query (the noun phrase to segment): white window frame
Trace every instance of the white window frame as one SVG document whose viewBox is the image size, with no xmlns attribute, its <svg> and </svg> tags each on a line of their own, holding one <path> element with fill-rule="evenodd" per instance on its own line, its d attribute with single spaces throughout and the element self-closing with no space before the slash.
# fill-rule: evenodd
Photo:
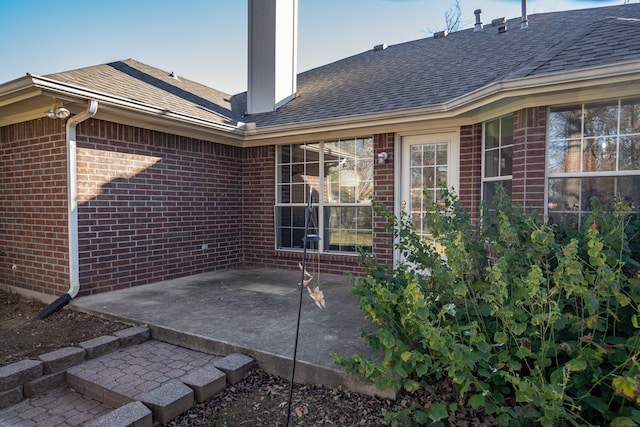
<svg viewBox="0 0 640 427">
<path fill-rule="evenodd" d="M 560 109 L 564 106 L 556 106 L 547 108 L 547 130 L 545 164 L 546 175 L 545 182 L 545 216 L 550 217 L 550 179 L 579 179 L 581 184 L 576 211 L 570 211 L 553 209 L 552 213 L 577 215 L 577 227 L 581 226 L 584 215 L 590 212 L 589 208 L 582 209 L 584 193 L 582 188 L 583 178 L 614 178 L 614 192 L 618 195 L 618 177 L 640 176 L 640 169 L 620 170 L 620 141 L 621 137 L 635 136 L 640 138 L 640 132 L 621 134 L 621 124 L 622 102 L 627 101 L 634 101 L 640 104 L 640 97 L 618 98 L 614 100 L 605 100 L 567 104 L 566 108 L 579 105 L 581 109 L 581 125 L 579 138 L 572 138 L 566 135 L 562 138 L 552 139 L 551 130 L 551 114 L 553 109 Z M 584 144 L 586 140 L 598 138 L 598 136 L 587 136 L 585 130 L 585 111 L 591 106 L 602 104 L 617 103 L 617 119 L 615 135 L 607 135 L 602 137 L 613 138 L 616 145 L 616 155 L 615 170 L 592 171 L 584 172 L 583 156 Z M 562 141 L 569 140 L 580 141 L 580 170 L 575 172 L 551 172 L 550 162 L 551 158 L 550 145 L 555 141 Z"/>
<path fill-rule="evenodd" d="M 489 177 L 486 176 L 486 155 L 489 150 L 501 152 L 503 148 L 511 147 L 512 151 L 512 162 L 513 160 L 513 118 L 511 122 L 512 126 L 511 132 L 512 136 L 512 144 L 502 145 L 503 130 L 502 121 L 505 118 L 512 116 L 513 115 L 504 115 L 484 122 L 483 121 L 482 132 L 481 176 L 481 200 L 486 202 L 485 185 L 488 183 L 497 183 L 512 182 L 513 165 L 512 168 L 512 173 L 507 175 L 500 175 L 501 169 L 497 176 Z M 486 145 L 487 124 L 495 121 L 499 121 L 499 126 L 498 145 L 488 149 Z M 502 156 L 498 156 L 499 160 Z"/>
<path fill-rule="evenodd" d="M 302 143 L 295 143 L 277 146 L 275 160 L 276 179 L 274 215 L 274 249 L 280 251 L 291 251 L 295 252 L 303 250 L 301 241 L 300 247 L 284 247 L 279 244 L 279 220 L 279 208 L 307 208 L 307 193 L 304 203 L 284 203 L 281 199 L 280 186 L 281 182 L 280 167 L 281 150 L 286 146 L 290 147 L 311 144 L 317 144 L 319 153 L 318 164 L 319 181 L 317 193 L 322 196 L 312 202 L 312 209 L 317 213 L 322 213 L 327 207 L 344 207 L 367 208 L 371 209 L 371 247 L 369 251 L 373 252 L 373 212 L 371 200 L 364 200 L 353 203 L 337 202 L 329 202 L 324 200 L 325 189 L 325 182 L 328 176 L 325 172 L 325 145 L 340 141 L 359 140 L 370 140 L 372 151 L 371 155 L 372 173 L 375 166 L 373 155 L 373 136 L 361 136 L 360 137 L 325 140 Z M 321 238 L 320 242 L 307 249 L 323 253 L 337 254 L 351 256 L 359 256 L 358 250 L 351 251 L 341 250 L 333 250 L 325 248 L 328 238 L 325 234 L 329 231 L 324 215 L 317 214 L 312 220 L 317 230 L 311 230 L 310 234 L 318 234 Z M 372 188 L 374 184 L 372 176 Z M 307 164 L 306 159 L 303 164 Z M 297 228 L 292 225 L 293 229 Z"/>
</svg>

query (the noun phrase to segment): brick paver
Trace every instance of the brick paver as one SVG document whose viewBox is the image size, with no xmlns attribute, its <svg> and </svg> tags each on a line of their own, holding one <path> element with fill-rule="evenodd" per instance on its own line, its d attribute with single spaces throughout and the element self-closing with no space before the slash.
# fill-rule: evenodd
<svg viewBox="0 0 640 427">
<path fill-rule="evenodd" d="M 113 408 L 108 408 L 100 403 L 67 388 L 62 388 L 42 396 L 25 400 L 0 412 L 0 425 L 4 427 L 38 427 L 45 426 L 68 427 L 82 426 L 88 421 L 110 412 Z"/>
<path fill-rule="evenodd" d="M 218 361 L 221 357 L 198 352 L 155 340 L 150 340 L 141 344 L 125 348 L 95 359 L 89 360 L 82 364 L 71 368 L 67 372 L 67 378 L 72 377 L 84 383 L 86 388 L 89 383 L 94 385 L 90 391 L 98 400 L 103 401 L 97 388 L 107 389 L 132 400 L 138 400 L 139 396 L 156 388 L 171 380 L 179 379 L 189 371 Z"/>
<path fill-rule="evenodd" d="M 30 398 L 0 411 L 0 426 L 7 427 L 55 426 L 57 427 L 80 426 L 110 412 L 115 408 L 139 400 L 140 396 L 205 366 L 211 366 L 222 357 L 198 352 L 156 340 L 150 340 L 142 343 L 123 348 L 68 368 L 66 372 L 67 387 L 56 389 L 46 394 Z"/>
</svg>

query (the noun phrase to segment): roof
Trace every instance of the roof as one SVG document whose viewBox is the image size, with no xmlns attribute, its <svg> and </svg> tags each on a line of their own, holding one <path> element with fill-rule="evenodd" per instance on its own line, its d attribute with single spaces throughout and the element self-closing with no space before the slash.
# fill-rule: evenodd
<svg viewBox="0 0 640 427">
<path fill-rule="evenodd" d="M 234 126 L 240 119 L 242 115 L 232 108 L 231 95 L 222 92 L 178 76 L 173 77 L 172 73 L 158 69 L 132 59 L 131 59 L 47 75 L 43 77 L 71 85 L 82 87 L 98 92 L 148 105 L 159 106 L 168 111 L 175 112 L 209 122 Z"/>
<path fill-rule="evenodd" d="M 546 86 L 548 76 L 561 75 L 568 79 L 575 78 L 578 72 L 605 67 L 599 71 L 601 75 L 607 75 L 624 64 L 631 70 L 629 80 L 637 79 L 640 68 L 640 4 L 625 5 L 529 15 L 529 28 L 520 29 L 520 17 L 507 20 L 507 32 L 499 32 L 497 27 L 489 25 L 477 32 L 472 28 L 452 33 L 443 38 L 425 38 L 390 46 L 382 50 L 371 50 L 298 74 L 297 97 L 273 112 L 245 116 L 247 93 L 231 95 L 180 77 L 174 78 L 167 72 L 131 59 L 48 75 L 37 83 L 52 88 L 57 81 L 66 89 L 73 88 L 73 93 L 101 94 L 105 100 L 112 96 L 114 109 L 119 105 L 153 115 L 158 120 L 169 118 L 186 121 L 205 130 L 216 128 L 225 132 L 241 132 L 243 123 L 255 122 L 257 130 L 310 128 L 328 123 L 352 124 L 367 117 L 401 117 L 416 110 L 443 111 L 468 102 L 475 94 L 498 93 L 509 82 L 518 82 L 531 89 L 533 80 Z M 11 81 L 3 86 L 10 89 Z"/>
<path fill-rule="evenodd" d="M 529 28 L 520 30 L 520 17 L 507 21 L 507 32 L 499 33 L 498 28 L 489 26 L 478 32 L 471 29 L 454 32 L 443 38 L 426 38 L 390 46 L 384 50 L 371 50 L 303 73 L 298 76 L 298 97 L 274 112 L 259 114 L 245 120 L 256 122 L 257 126 L 271 126 L 308 121 L 334 119 L 376 113 L 382 113 L 443 104 L 488 86 L 502 81 L 575 70 L 640 59 L 640 4 L 626 5 L 529 15 Z M 241 109 L 246 103 L 246 93 L 235 97 Z"/>
</svg>

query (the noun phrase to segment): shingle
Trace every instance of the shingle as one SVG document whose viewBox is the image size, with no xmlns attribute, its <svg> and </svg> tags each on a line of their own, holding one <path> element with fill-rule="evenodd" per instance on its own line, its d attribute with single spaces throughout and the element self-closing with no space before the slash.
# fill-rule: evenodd
<svg viewBox="0 0 640 427">
<path fill-rule="evenodd" d="M 230 95 L 181 77 L 174 79 L 169 73 L 131 59 L 48 75 L 46 77 L 125 99 L 142 103 L 180 114 L 191 116 L 200 119 L 222 124 L 235 124 L 239 118 L 232 108 Z"/>
<path fill-rule="evenodd" d="M 582 69 L 625 61 L 640 61 L 640 3 L 615 6 L 529 15 L 529 28 L 520 30 L 520 16 L 507 21 L 508 31 L 499 34 L 497 27 L 488 26 L 478 32 L 468 29 L 452 33 L 443 39 L 425 38 L 390 46 L 380 51 L 370 50 L 299 74 L 297 82 L 297 97 L 274 112 L 245 116 L 247 93 L 240 93 L 233 96 L 182 78 L 175 80 L 166 72 L 130 59 L 47 76 L 54 79 L 151 105 L 174 112 L 221 124 L 235 124 L 239 121 L 256 123 L 258 127 L 309 123 L 320 120 L 330 120 L 377 113 L 395 113 L 417 108 L 442 105 L 492 84 L 509 80 Z"/>
<path fill-rule="evenodd" d="M 520 30 L 520 17 L 507 21 L 508 32 L 498 33 L 497 28 L 488 26 L 478 33 L 470 29 L 452 33 L 445 38 L 426 38 L 391 46 L 381 51 L 368 51 L 300 74 L 298 78 L 298 97 L 275 112 L 253 115 L 245 121 L 255 121 L 258 127 L 331 119 L 375 113 L 382 113 L 443 104 L 491 84 L 507 80 L 609 64 L 625 60 L 639 60 L 640 33 L 636 19 L 640 19 L 640 4 L 628 5 L 529 15 L 529 28 Z M 235 96 L 239 108 L 246 106 L 246 93 Z"/>
</svg>

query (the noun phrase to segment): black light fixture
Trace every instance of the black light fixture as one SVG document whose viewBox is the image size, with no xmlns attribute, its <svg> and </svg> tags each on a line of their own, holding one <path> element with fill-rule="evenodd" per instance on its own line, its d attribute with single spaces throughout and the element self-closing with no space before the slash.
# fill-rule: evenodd
<svg viewBox="0 0 640 427">
<path fill-rule="evenodd" d="M 67 119 L 70 115 L 70 111 L 63 106 L 62 102 L 60 102 L 54 98 L 54 102 L 49 110 L 45 112 L 45 116 L 51 119 Z"/>
</svg>

